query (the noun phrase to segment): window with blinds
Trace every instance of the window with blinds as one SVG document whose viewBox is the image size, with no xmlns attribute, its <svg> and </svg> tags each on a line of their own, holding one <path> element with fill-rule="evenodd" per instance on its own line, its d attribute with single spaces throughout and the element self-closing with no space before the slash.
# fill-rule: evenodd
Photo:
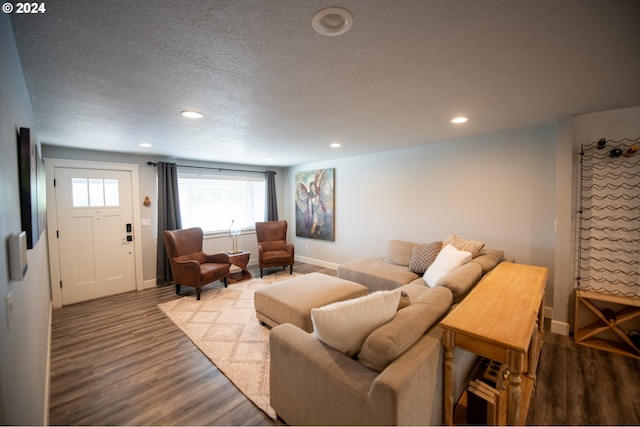
<svg viewBox="0 0 640 427">
<path fill-rule="evenodd" d="M 182 228 L 201 227 L 205 233 L 225 232 L 229 230 L 232 219 L 240 229 L 255 229 L 255 221 L 264 221 L 265 203 L 265 176 L 260 174 L 244 176 L 235 176 L 216 171 L 195 173 L 187 172 L 178 172 L 178 181 Z"/>
</svg>

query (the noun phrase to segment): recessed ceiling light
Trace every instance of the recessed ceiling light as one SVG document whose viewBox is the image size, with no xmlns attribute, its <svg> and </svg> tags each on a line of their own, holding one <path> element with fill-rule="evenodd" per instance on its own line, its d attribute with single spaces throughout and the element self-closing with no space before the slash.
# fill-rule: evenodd
<svg viewBox="0 0 640 427">
<path fill-rule="evenodd" d="M 270 161 L 274 160 L 270 157 L 268 157 L 264 159 L 266 160 L 264 161 Z"/>
<path fill-rule="evenodd" d="M 182 116 L 189 118 L 195 119 L 199 119 L 203 117 L 203 115 L 201 112 L 194 110 L 182 110 L 181 113 Z"/>
<path fill-rule="evenodd" d="M 350 12 L 341 8 L 327 8 L 319 11 L 312 17 L 312 28 L 318 33 L 325 36 L 336 36 L 341 35 L 349 31 L 353 23 L 353 18 Z"/>
<path fill-rule="evenodd" d="M 152 144 L 148 143 L 140 143 L 139 146 L 142 147 L 147 148 L 151 148 L 152 146 Z"/>
<path fill-rule="evenodd" d="M 451 122 L 457 124 L 464 123 L 468 121 L 470 119 L 467 117 L 457 117 L 453 119 L 452 118 Z"/>
<path fill-rule="evenodd" d="M 330 144 L 330 147 L 334 148 L 338 148 L 342 146 L 341 145 L 340 143 L 334 143 Z"/>
</svg>

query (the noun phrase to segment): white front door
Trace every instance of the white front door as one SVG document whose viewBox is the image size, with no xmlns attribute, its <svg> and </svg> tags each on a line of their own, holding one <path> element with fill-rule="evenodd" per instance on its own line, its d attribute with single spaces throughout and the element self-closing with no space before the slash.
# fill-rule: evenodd
<svg viewBox="0 0 640 427">
<path fill-rule="evenodd" d="M 135 265 L 132 203 L 131 172 L 127 171 L 60 168 L 56 167 L 54 172 L 57 216 L 57 238 L 59 249 L 60 272 L 63 306 L 74 303 L 135 290 Z"/>
</svg>

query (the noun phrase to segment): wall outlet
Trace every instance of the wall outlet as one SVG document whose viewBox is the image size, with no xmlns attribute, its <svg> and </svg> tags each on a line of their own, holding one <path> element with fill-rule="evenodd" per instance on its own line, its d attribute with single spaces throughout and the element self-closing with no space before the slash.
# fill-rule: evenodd
<svg viewBox="0 0 640 427">
<path fill-rule="evenodd" d="M 150 226 L 151 224 L 151 220 L 148 218 L 143 218 L 141 221 L 141 225 L 144 226 Z"/>
<path fill-rule="evenodd" d="M 309 249 L 308 244 L 305 243 L 305 250 L 308 250 Z"/>
</svg>

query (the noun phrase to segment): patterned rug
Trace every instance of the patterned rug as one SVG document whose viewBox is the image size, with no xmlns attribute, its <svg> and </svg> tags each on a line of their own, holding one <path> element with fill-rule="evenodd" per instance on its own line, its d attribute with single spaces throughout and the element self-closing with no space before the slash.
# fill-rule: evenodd
<svg viewBox="0 0 640 427">
<path fill-rule="evenodd" d="M 227 377 L 234 383 L 237 388 L 267 414 L 275 420 L 275 413 L 269 403 L 269 330 L 260 325 L 255 315 L 253 295 L 256 290 L 276 282 L 298 276 L 297 272 L 291 276 L 287 270 L 265 276 L 264 279 L 255 279 L 230 285 L 226 288 L 208 289 L 202 292 L 201 300 L 197 302 L 195 294 L 157 305 Z"/>
</svg>

